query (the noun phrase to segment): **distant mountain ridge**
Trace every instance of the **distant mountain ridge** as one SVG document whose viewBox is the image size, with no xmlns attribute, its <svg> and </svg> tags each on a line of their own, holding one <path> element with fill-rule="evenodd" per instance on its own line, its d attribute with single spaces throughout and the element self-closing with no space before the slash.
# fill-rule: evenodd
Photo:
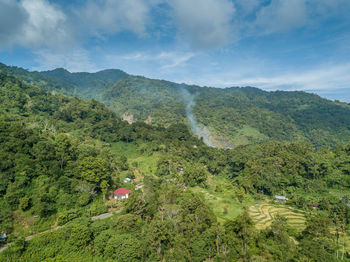
<svg viewBox="0 0 350 262">
<path fill-rule="evenodd" d="M 120 116 L 125 115 L 132 115 L 134 119 L 144 121 L 153 125 L 168 126 L 174 123 L 185 123 L 189 125 L 194 133 L 206 136 L 203 140 L 219 147 L 231 147 L 227 144 L 241 145 L 261 143 L 269 140 L 288 141 L 309 141 L 318 146 L 333 146 L 350 140 L 350 104 L 339 102 L 334 102 L 309 93 L 297 91 L 292 92 L 282 91 L 268 92 L 252 87 L 233 87 L 224 89 L 194 86 L 130 75 L 120 70 L 115 69 L 105 70 L 95 73 L 73 73 L 61 68 L 50 71 L 38 72 L 32 72 L 16 67 L 9 67 L 0 63 L 0 69 L 21 78 L 27 82 L 32 82 L 44 89 L 62 93 L 87 99 L 95 99 L 104 103 Z"/>
<path fill-rule="evenodd" d="M 52 80 L 58 85 L 63 85 L 76 95 L 85 97 L 86 98 L 93 98 L 101 93 L 108 86 L 121 79 L 128 77 L 128 74 L 120 70 L 116 69 L 110 69 L 104 70 L 94 73 L 79 72 L 75 73 L 71 73 L 65 69 L 61 68 L 59 68 L 49 71 L 38 72 L 39 74 L 44 76 Z"/>
</svg>

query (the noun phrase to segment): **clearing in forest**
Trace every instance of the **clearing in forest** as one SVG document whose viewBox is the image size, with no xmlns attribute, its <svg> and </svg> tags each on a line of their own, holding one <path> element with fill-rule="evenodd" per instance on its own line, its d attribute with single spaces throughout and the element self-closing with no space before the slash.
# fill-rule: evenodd
<svg viewBox="0 0 350 262">
<path fill-rule="evenodd" d="M 271 225 L 273 218 L 279 215 L 286 218 L 288 224 L 294 227 L 299 230 L 304 229 L 306 219 L 303 211 L 298 210 L 291 207 L 279 204 L 270 203 L 266 202 L 261 202 L 263 203 L 253 205 L 249 208 L 249 212 L 255 223 L 258 229 L 263 229 Z"/>
<path fill-rule="evenodd" d="M 137 169 L 136 173 L 133 174 L 138 178 L 138 174 L 142 176 L 144 174 L 151 175 L 155 173 L 157 169 L 157 163 L 160 158 L 162 154 L 161 152 L 154 152 L 148 148 L 152 148 L 152 144 L 146 142 L 141 145 L 134 143 L 119 142 L 111 144 L 111 151 L 115 156 L 119 156 L 123 155 L 127 158 L 130 169 L 134 171 Z M 126 178 L 127 174 L 121 174 L 122 178 Z M 140 151 L 139 147 L 144 149 Z"/>
</svg>

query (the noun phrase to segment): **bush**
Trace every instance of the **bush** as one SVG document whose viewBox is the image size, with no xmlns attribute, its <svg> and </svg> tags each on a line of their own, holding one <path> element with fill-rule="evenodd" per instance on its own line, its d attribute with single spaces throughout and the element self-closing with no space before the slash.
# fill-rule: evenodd
<svg viewBox="0 0 350 262">
<path fill-rule="evenodd" d="M 58 218 L 57 223 L 59 226 L 67 223 L 72 220 L 81 216 L 81 212 L 78 210 L 70 210 L 68 211 L 62 212 L 58 214 Z"/>
<path fill-rule="evenodd" d="M 141 248 L 141 246 L 138 240 L 135 236 L 128 234 L 122 234 L 120 235 L 115 235 L 111 238 L 108 241 L 105 248 L 105 256 L 106 256 L 110 258 L 116 259 L 120 262 L 124 262 L 139 261 L 141 256 L 140 252 Z"/>
<path fill-rule="evenodd" d="M 85 206 L 90 202 L 91 196 L 90 198 L 90 193 L 86 192 L 85 192 L 81 194 L 78 199 L 78 205 L 81 206 Z"/>
<path fill-rule="evenodd" d="M 27 197 L 22 197 L 21 199 L 20 197 L 19 204 L 19 208 L 23 211 L 27 210 L 29 208 L 30 204 L 30 199 Z"/>
<path fill-rule="evenodd" d="M 105 204 L 101 201 L 96 201 L 92 203 L 89 210 L 91 216 L 95 216 L 108 212 L 108 207 L 104 205 Z"/>
<path fill-rule="evenodd" d="M 141 217 L 133 214 L 125 214 L 127 215 L 123 215 L 116 217 L 115 222 L 115 226 L 118 231 L 125 232 L 129 232 L 136 231 L 140 229 L 142 225 L 142 222 Z"/>
<path fill-rule="evenodd" d="M 17 239 L 14 243 L 12 251 L 14 252 L 12 253 L 18 253 L 22 254 L 25 250 L 27 246 L 27 244 L 24 237 L 20 237 L 22 238 Z"/>
<path fill-rule="evenodd" d="M 70 238 L 68 242 L 74 248 L 78 250 L 79 249 L 87 247 L 90 242 L 92 239 L 92 233 L 87 225 L 80 224 L 76 224 L 72 226 Z"/>
</svg>

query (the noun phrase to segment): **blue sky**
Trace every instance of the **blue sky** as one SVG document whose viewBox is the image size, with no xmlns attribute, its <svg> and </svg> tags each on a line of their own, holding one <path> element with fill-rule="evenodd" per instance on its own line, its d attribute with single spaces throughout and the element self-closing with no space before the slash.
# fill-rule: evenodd
<svg viewBox="0 0 350 262">
<path fill-rule="evenodd" d="M 191 84 L 220 87 L 237 86 L 254 86 L 267 90 L 303 90 L 316 93 L 328 98 L 350 102 L 350 0 L 83 0 L 0 0 L 0 61 L 7 64 L 19 66 L 32 70 L 47 70 L 62 66 L 73 72 L 80 71 L 92 72 L 108 68 L 118 68 L 132 74 Z"/>
</svg>

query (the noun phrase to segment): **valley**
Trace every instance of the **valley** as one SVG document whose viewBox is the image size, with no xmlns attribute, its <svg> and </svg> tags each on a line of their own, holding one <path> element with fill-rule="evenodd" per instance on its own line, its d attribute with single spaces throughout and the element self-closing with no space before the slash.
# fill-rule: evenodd
<svg viewBox="0 0 350 262">
<path fill-rule="evenodd" d="M 281 98 L 284 94 L 264 92 L 249 88 L 234 88 L 216 92 L 234 92 L 233 100 L 241 97 L 247 104 L 246 111 L 236 108 L 236 112 L 227 104 L 220 121 L 213 112 L 207 112 L 201 101 L 206 89 L 190 98 L 191 106 L 186 108 L 186 103 L 176 90 L 167 90 L 168 82 L 161 82 L 159 95 L 151 88 L 157 81 L 140 79 L 128 80 L 126 91 L 138 90 L 144 97 L 140 100 L 139 94 L 129 99 L 140 109 L 128 112 L 136 119 L 152 121 L 123 121 L 111 105 L 68 95 L 50 81 L 38 82 L 38 73 L 6 67 L 6 72 L 0 71 L 0 161 L 0 233 L 6 234 L 6 242 L 12 244 L 0 254 L 0 260 L 9 261 L 32 260 L 43 261 L 62 257 L 70 261 L 105 261 L 109 256 L 114 260 L 127 261 L 150 260 L 177 261 L 186 256 L 199 262 L 214 258 L 220 260 L 235 260 L 245 257 L 281 260 L 282 256 L 291 257 L 297 260 L 334 261 L 334 252 L 348 257 L 348 234 L 350 183 L 349 176 L 350 151 L 347 142 L 325 147 L 318 147 L 347 137 L 332 137 L 331 133 L 347 134 L 347 104 L 325 100 L 305 93 L 289 94 L 287 100 L 296 95 L 304 105 L 308 101 L 312 104 L 296 109 L 302 111 L 316 105 L 320 111 L 315 111 L 305 129 L 322 125 L 325 129 L 315 129 L 306 136 L 299 130 L 293 141 L 288 141 L 284 128 L 293 132 L 291 116 L 295 107 L 290 105 L 282 110 L 291 114 L 276 113 L 281 105 L 273 110 L 269 101 L 270 111 L 258 109 L 261 98 L 247 98 L 261 93 L 272 101 Z M 218 128 L 226 121 L 234 122 L 233 117 L 243 125 L 232 142 L 227 140 L 232 129 Z M 203 131 L 196 130 L 198 125 L 212 141 L 222 142 L 221 146 L 207 145 L 208 141 L 195 135 Z M 131 193 L 129 198 L 114 199 L 116 189 Z M 289 199 L 284 203 L 275 203 L 275 195 L 285 196 Z M 157 104 L 155 98 L 163 93 L 169 99 Z M 255 129 L 243 123 L 247 120 L 257 122 Z M 169 103 L 174 94 L 178 95 L 178 105 Z M 259 133 L 266 129 L 271 131 L 271 139 Z M 274 126 L 276 116 L 282 119 L 278 128 Z M 123 104 L 130 100 L 117 88 L 123 97 Z M 147 98 L 152 93 L 154 103 L 148 103 Z M 173 114 L 169 108 L 177 108 L 180 114 Z M 319 246 L 326 246 L 325 252 L 319 252 Z M 209 122 L 202 117 L 213 114 Z M 217 129 L 208 130 L 213 122 Z M 148 81 L 147 87 L 148 91 L 141 86 Z M 249 103 L 256 107 L 252 112 Z M 187 87 L 189 91 L 198 87 Z M 301 117 L 308 117 L 304 111 Z M 316 120 L 322 115 L 323 121 Z M 245 245 L 249 252 L 242 250 Z M 107 214 L 117 211 L 116 215 Z"/>
<path fill-rule="evenodd" d="M 52 0 L 0 0 L 0 262 L 293 262 L 345 262 L 350 260 L 350 0 L 190 0 L 90 0 L 86 1 Z"/>
</svg>

